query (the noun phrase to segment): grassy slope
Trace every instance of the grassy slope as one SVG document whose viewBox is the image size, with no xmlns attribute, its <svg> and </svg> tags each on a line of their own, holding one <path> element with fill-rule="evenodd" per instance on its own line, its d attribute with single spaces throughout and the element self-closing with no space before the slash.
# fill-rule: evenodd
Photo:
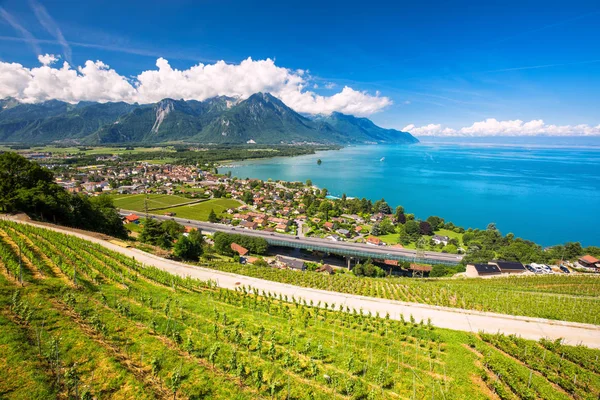
<svg viewBox="0 0 600 400">
<path fill-rule="evenodd" d="M 445 229 L 440 229 L 434 233 L 443 236 L 447 236 L 450 238 L 456 238 L 462 245 L 462 238 L 463 234 L 457 233 L 453 231 Z M 398 243 L 399 235 L 397 232 L 392 234 L 382 235 L 378 237 L 387 244 L 394 244 Z M 410 243 L 407 245 L 405 245 L 405 248 L 414 249 L 416 248 L 415 243 Z M 432 236 L 422 236 L 429 242 Z"/>
<path fill-rule="evenodd" d="M 211 199 L 202 203 L 165 209 L 160 211 L 161 214 L 169 212 L 174 212 L 177 217 L 203 221 L 207 221 L 210 213 L 211 209 L 218 215 L 226 211 L 227 209 L 240 207 L 241 203 L 236 200 L 220 198 L 222 199 Z"/>
<path fill-rule="evenodd" d="M 567 399 L 563 387 L 569 387 L 569 381 L 562 370 L 591 379 L 582 380 L 569 389 L 582 398 L 598 396 L 600 383 L 589 371 L 599 351 L 589 350 L 576 364 L 564 359 L 559 370 L 553 367 L 536 374 L 528 388 L 530 368 L 539 368 L 538 358 L 532 365 L 522 364 L 498 351 L 495 336 L 487 337 L 485 342 L 470 334 L 377 318 L 320 310 L 297 303 L 287 304 L 273 298 L 247 293 L 211 289 L 201 283 L 177 279 L 153 269 L 143 269 L 132 260 L 86 242 L 55 233 L 2 222 L 0 230 L 14 237 L 20 230 L 31 239 L 29 269 L 42 269 L 45 278 L 35 279 L 36 271 L 29 271 L 27 285 L 20 290 L 22 301 L 34 310 L 32 316 L 25 321 L 23 306 L 11 307 L 11 296 L 17 286 L 0 271 L 0 298 L 2 331 L 12 333 L 3 337 L 0 358 L 11 361 L 11 369 L 0 374 L 0 392 L 3 398 L 29 398 L 35 393 L 45 398 L 59 392 L 63 398 L 69 388 L 65 384 L 52 385 L 53 375 L 44 358 L 36 359 L 35 350 L 22 339 L 44 323 L 43 355 L 47 352 L 50 336 L 60 337 L 61 371 L 66 371 L 75 361 L 81 377 L 80 389 L 87 388 L 96 396 L 104 398 L 167 398 L 172 375 L 179 370 L 183 379 L 177 398 L 208 397 L 217 399 L 270 398 L 314 398 L 318 399 L 367 397 L 382 399 L 412 398 L 487 398 L 491 393 L 482 378 L 499 391 L 504 390 L 511 399 L 531 390 L 532 398 Z M 79 267 L 79 285 L 76 289 L 66 283 L 74 265 Z M 161 367 L 155 376 L 150 365 L 153 359 L 160 360 Z M 560 358 L 561 349 L 548 351 L 548 359 Z M 36 258 L 42 248 L 50 258 Z M 540 345 L 525 340 L 532 349 Z M 62 260 L 61 264 L 52 265 L 52 259 Z M 20 374 L 10 380 L 13 369 Z M 231 368 L 234 353 L 237 367 Z M 178 332 L 182 340 L 178 341 L 173 332 Z M 20 352 L 24 357 L 9 357 Z M 516 358 L 519 352 L 508 351 Z"/>
</svg>

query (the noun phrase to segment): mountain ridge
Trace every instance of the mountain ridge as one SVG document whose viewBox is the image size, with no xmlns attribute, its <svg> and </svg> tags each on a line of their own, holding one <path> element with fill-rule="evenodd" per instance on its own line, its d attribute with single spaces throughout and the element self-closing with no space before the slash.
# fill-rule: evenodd
<svg viewBox="0 0 600 400">
<path fill-rule="evenodd" d="M 316 116 L 309 118 L 296 112 L 272 94 L 258 92 L 243 100 L 225 96 L 219 96 L 200 101 L 165 98 L 156 103 L 144 104 L 117 102 L 98 103 L 89 101 L 72 104 L 56 100 L 51 100 L 36 104 L 21 103 L 12 98 L 0 99 L 0 142 L 11 143 L 50 143 L 71 142 L 90 145 L 99 144 L 147 143 L 154 144 L 173 142 L 212 144 L 240 144 L 244 143 L 277 144 L 311 143 L 322 144 L 395 143 L 409 144 L 419 142 L 409 133 L 391 129 L 381 128 L 368 119 L 335 112 L 327 116 Z"/>
</svg>

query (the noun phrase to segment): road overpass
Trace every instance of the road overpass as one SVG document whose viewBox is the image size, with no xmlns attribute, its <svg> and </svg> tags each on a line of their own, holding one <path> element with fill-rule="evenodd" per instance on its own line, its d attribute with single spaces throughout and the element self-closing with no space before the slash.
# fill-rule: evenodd
<svg viewBox="0 0 600 400">
<path fill-rule="evenodd" d="M 160 220 L 173 220 L 181 224 L 197 228 L 204 232 L 224 232 L 264 238 L 269 245 L 295 248 L 340 255 L 347 257 L 365 259 L 367 258 L 404 261 L 429 264 L 458 265 L 462 259 L 461 255 L 427 251 L 419 252 L 415 250 L 350 242 L 336 242 L 329 239 L 304 237 L 297 237 L 285 234 L 247 229 L 216 223 L 204 222 L 169 216 L 159 215 L 148 215 L 152 218 Z M 140 214 L 140 212 L 121 209 L 120 213 L 124 216 L 133 213 Z"/>
</svg>

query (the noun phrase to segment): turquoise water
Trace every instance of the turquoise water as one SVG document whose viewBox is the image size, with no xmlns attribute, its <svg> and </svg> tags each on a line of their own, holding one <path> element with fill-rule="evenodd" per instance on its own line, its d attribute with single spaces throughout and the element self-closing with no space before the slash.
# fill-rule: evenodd
<svg viewBox="0 0 600 400">
<path fill-rule="evenodd" d="M 235 177 L 298 181 L 311 179 L 315 185 L 327 188 L 332 196 L 366 197 L 374 200 L 385 198 L 391 206 L 403 205 L 407 212 L 414 213 L 420 218 L 437 215 L 464 227 L 485 228 L 489 222 L 495 222 L 502 233 L 512 232 L 519 237 L 535 241 L 545 246 L 570 241 L 579 241 L 584 245 L 600 245 L 600 137 L 566 143 L 547 140 L 531 143 L 523 142 L 510 146 L 498 143 L 443 143 L 427 142 L 410 146 L 366 146 L 348 147 L 338 151 L 320 152 L 314 155 L 241 162 L 229 168 L 221 168 L 221 173 L 230 170 Z M 320 167 L 316 162 L 319 158 L 323 161 Z"/>
</svg>

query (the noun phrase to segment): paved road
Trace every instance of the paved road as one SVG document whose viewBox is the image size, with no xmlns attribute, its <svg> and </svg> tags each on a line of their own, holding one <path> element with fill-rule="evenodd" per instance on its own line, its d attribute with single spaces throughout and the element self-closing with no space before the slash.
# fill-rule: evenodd
<svg viewBox="0 0 600 400">
<path fill-rule="evenodd" d="M 543 338 L 557 339 L 564 338 L 566 344 L 581 344 L 595 348 L 600 348 L 600 326 L 568 322 L 525 317 L 517 317 L 499 314 L 481 312 L 380 299 L 300 287 L 188 265 L 165 259 L 134 249 L 121 247 L 100 239 L 81 233 L 76 233 L 53 226 L 51 229 L 98 243 L 110 249 L 134 258 L 145 265 L 151 265 L 174 274 L 206 280 L 210 279 L 217 282 L 220 287 L 231 289 L 243 284 L 273 293 L 303 298 L 309 301 L 342 304 L 349 307 L 383 315 L 389 312 L 391 319 L 399 319 L 402 314 L 407 320 L 412 314 L 417 321 L 430 319 L 435 326 L 470 332 L 483 331 L 493 333 L 500 332 L 519 335 L 524 338 L 536 340 Z"/>
<path fill-rule="evenodd" d="M 250 236 L 261 237 L 269 241 L 276 240 L 287 243 L 292 247 L 301 245 L 326 247 L 333 253 L 337 251 L 343 254 L 350 252 L 364 252 L 369 253 L 372 258 L 380 257 L 382 259 L 394 258 L 395 256 L 426 263 L 432 262 L 451 264 L 458 264 L 464 256 L 460 255 L 427 251 L 423 252 L 423 258 L 416 259 L 416 250 L 398 248 L 390 246 L 378 246 L 366 244 L 347 242 L 335 242 L 329 239 L 305 237 L 298 237 L 297 239 L 293 236 L 284 234 L 250 230 L 239 228 L 235 228 L 227 225 L 191 220 L 175 217 L 160 215 L 152 215 L 152 218 L 163 220 L 172 219 L 179 223 L 198 228 L 206 232 L 212 232 L 219 231 L 233 233 L 238 233 Z M 120 212 L 124 216 L 132 213 L 140 214 L 136 211 L 126 210 L 121 209 Z"/>
</svg>

